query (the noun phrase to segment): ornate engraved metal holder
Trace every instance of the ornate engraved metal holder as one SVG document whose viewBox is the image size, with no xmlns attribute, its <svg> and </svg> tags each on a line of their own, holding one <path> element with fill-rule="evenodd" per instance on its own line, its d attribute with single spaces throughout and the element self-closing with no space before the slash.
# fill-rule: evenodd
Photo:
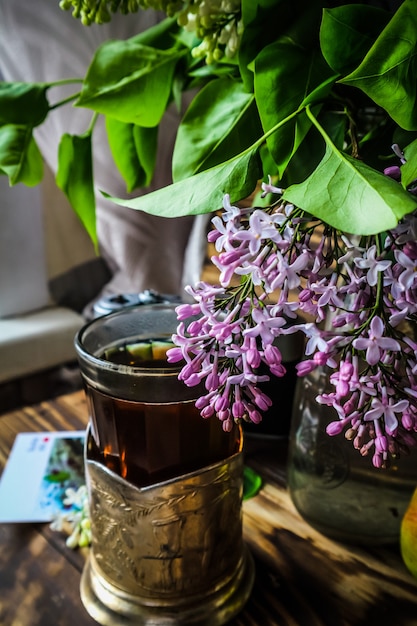
<svg viewBox="0 0 417 626">
<path fill-rule="evenodd" d="M 81 598 L 87 610 L 96 621 L 105 626 L 174 626 L 178 625 L 218 626 L 230 620 L 246 602 L 253 584 L 253 565 L 242 539 L 241 501 L 243 488 L 242 431 L 237 427 L 225 434 L 218 418 L 202 419 L 194 403 L 199 391 L 188 387 L 178 379 L 179 367 L 171 367 L 164 358 L 134 360 L 132 349 L 149 341 L 156 345 L 176 331 L 177 319 L 174 304 L 161 304 L 131 307 L 91 321 L 79 332 L 75 343 L 90 413 L 85 460 L 92 533 L 91 553 L 81 580 Z M 130 346 L 129 359 L 125 360 L 126 346 Z"/>
<path fill-rule="evenodd" d="M 242 450 L 221 461 L 188 474 L 140 489 L 114 473 L 99 461 L 99 452 L 92 437 L 88 431 L 86 451 L 86 470 L 92 528 L 92 549 L 81 579 L 81 599 L 86 609 L 97 622 L 106 626 L 132 625 L 173 626 L 186 625 L 215 626 L 226 623 L 241 610 L 251 592 L 254 576 L 253 562 L 242 539 L 241 503 L 243 484 L 243 469 Z"/>
</svg>

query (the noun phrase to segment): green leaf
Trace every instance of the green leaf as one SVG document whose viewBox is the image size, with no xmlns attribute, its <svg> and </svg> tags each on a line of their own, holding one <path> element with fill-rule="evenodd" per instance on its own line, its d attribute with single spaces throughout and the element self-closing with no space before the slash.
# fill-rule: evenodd
<svg viewBox="0 0 417 626">
<path fill-rule="evenodd" d="M 131 191 L 137 187 L 142 180 L 142 173 L 140 170 L 140 166 L 133 135 L 133 124 L 127 124 L 106 115 L 105 122 L 106 130 L 110 149 L 115 163 L 126 184 L 127 191 Z"/>
<path fill-rule="evenodd" d="M 256 186 L 257 182 L 262 175 L 259 158 L 256 150 L 252 150 L 230 160 L 225 163 L 199 173 L 192 177 L 172 184 L 146 195 L 132 199 L 114 198 L 105 193 L 103 194 L 117 204 L 163 217 L 178 217 L 213 212 L 221 208 L 224 195 L 229 193 L 231 202 L 236 202 L 250 195 Z"/>
<path fill-rule="evenodd" d="M 322 159 L 325 153 L 326 145 L 321 134 L 317 132 L 315 128 L 310 126 L 309 133 L 305 135 L 305 139 L 293 153 L 281 181 L 281 185 L 286 187 L 304 180 L 309 176 Z M 336 112 L 321 110 L 317 118 L 327 134 L 338 149 L 342 149 L 344 145 L 347 121 L 346 117 Z M 297 125 L 307 117 L 303 113 L 297 120 Z"/>
<path fill-rule="evenodd" d="M 132 42 L 163 50 L 169 49 L 173 45 L 174 41 L 178 36 L 181 31 L 176 18 L 167 18 L 158 23 L 153 26 L 148 28 L 140 33 L 131 38 Z"/>
<path fill-rule="evenodd" d="M 251 64 L 263 48 L 276 41 L 278 37 L 282 39 L 290 40 L 297 45 L 301 43 L 298 34 L 300 24 L 306 23 L 310 32 L 315 32 L 314 18 L 320 19 L 322 2 L 318 0 L 268 0 L 242 0 L 242 20 L 244 28 L 239 51 L 239 66 L 242 79 L 247 90 L 252 92 L 254 79 Z"/>
<path fill-rule="evenodd" d="M 304 49 L 289 42 L 280 41 L 266 47 L 259 55 L 255 62 L 255 94 L 261 120 L 265 133 L 293 112 L 298 110 L 302 104 L 314 100 L 320 101 L 331 91 L 335 78 L 322 57 L 320 51 Z M 309 123 L 300 123 L 295 119 L 272 134 L 267 140 L 268 147 L 278 167 L 279 176 L 282 176 L 291 158 L 304 138 L 310 126 Z"/>
<path fill-rule="evenodd" d="M 48 89 L 48 85 L 41 83 L 4 82 L 0 82 L 0 125 L 11 124 L 23 125 L 33 127 L 37 126 L 43 122 L 49 111 L 49 104 L 46 97 L 46 93 Z"/>
<path fill-rule="evenodd" d="M 258 493 L 262 486 L 263 482 L 261 476 L 251 468 L 245 465 L 243 469 L 243 500 L 249 499 L 253 497 Z"/>
<path fill-rule="evenodd" d="M 139 186 L 149 186 L 152 180 L 156 164 L 158 140 L 158 127 L 148 128 L 135 125 L 133 128 L 133 136 L 137 154 L 141 170 L 143 173 L 142 183 L 139 183 Z"/>
<path fill-rule="evenodd" d="M 81 136 L 64 134 L 61 139 L 58 151 L 58 169 L 56 177 L 56 182 L 59 188 L 64 192 L 73 208 L 80 219 L 96 248 L 97 244 L 95 202 L 91 146 L 91 133 L 89 132 Z"/>
<path fill-rule="evenodd" d="M 412 183 L 417 179 L 417 139 L 416 139 L 404 149 L 404 154 L 406 161 L 401 167 L 401 182 L 404 188 L 408 187 Z"/>
<path fill-rule="evenodd" d="M 175 182 L 193 175 L 198 172 L 216 165 L 242 152 L 254 143 L 262 135 L 262 131 L 253 96 L 245 91 L 242 84 L 227 77 L 223 77 L 210 82 L 196 95 L 184 116 L 180 124 L 177 134 L 173 157 L 173 178 Z"/>
<path fill-rule="evenodd" d="M 257 56 L 264 46 L 275 40 L 277 36 L 276 29 L 276 21 L 271 13 L 274 9 L 274 5 L 278 4 L 280 14 L 286 6 L 283 2 L 271 0 L 242 0 L 242 22 L 244 26 L 239 51 L 239 62 L 240 72 L 244 85 L 248 91 L 252 91 L 254 78 L 253 73 L 249 67 L 251 63 Z M 269 20 L 265 19 L 268 14 Z"/>
<path fill-rule="evenodd" d="M 149 185 L 152 179 L 155 167 L 157 146 L 158 127 L 150 128 L 145 128 L 132 124 L 126 124 L 106 115 L 106 130 L 112 155 L 116 165 L 126 184 L 127 191 L 130 192 L 139 187 L 144 187 Z"/>
<path fill-rule="evenodd" d="M 285 9 L 285 0 L 242 0 L 242 18 L 246 27 L 255 23 L 257 19 L 260 20 L 260 16 L 264 10 L 267 15 L 267 12 L 273 10 L 276 5 L 281 5 L 280 10 L 282 13 Z"/>
<path fill-rule="evenodd" d="M 378 8 L 361 4 L 352 4 L 324 10 L 320 31 L 320 43 L 323 56 L 330 67 L 336 72 L 344 74 L 353 70 L 362 60 L 390 19 L 390 13 Z"/>
<path fill-rule="evenodd" d="M 43 177 L 43 160 L 32 133 L 32 128 L 29 126 L 10 124 L 0 126 L 0 172 L 7 175 L 11 186 L 21 183 L 31 186 L 35 186 L 40 183 Z"/>
<path fill-rule="evenodd" d="M 332 226 L 347 233 L 363 235 L 375 234 L 395 227 L 400 219 L 417 208 L 417 199 L 403 189 L 397 182 L 369 167 L 362 162 L 347 156 L 334 149 L 328 144 L 322 161 L 309 177 L 302 183 L 291 186 L 284 192 L 284 199 L 303 209 L 312 215 L 323 220 Z"/>
<path fill-rule="evenodd" d="M 406 130 L 417 130 L 417 107 L 415 106 L 417 94 L 417 83 L 415 79 L 417 72 L 417 0 L 405 0 L 369 51 L 362 63 L 351 73 L 339 82 L 359 88 L 377 104 L 387 111 L 394 121 Z"/>
<path fill-rule="evenodd" d="M 87 72 L 80 96 L 76 102 L 76 106 L 86 107 L 124 122 L 149 127 L 158 125 L 164 113 L 169 100 L 175 67 L 184 52 L 175 48 L 165 51 L 142 45 L 130 40 L 124 41 L 108 41 L 99 47 Z"/>
</svg>

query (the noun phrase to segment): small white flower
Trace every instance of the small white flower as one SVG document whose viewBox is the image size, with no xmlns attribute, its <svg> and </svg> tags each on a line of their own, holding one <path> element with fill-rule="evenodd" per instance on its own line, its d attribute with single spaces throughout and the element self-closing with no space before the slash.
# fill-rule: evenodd
<svg viewBox="0 0 417 626">
<path fill-rule="evenodd" d="M 54 519 L 49 527 L 54 531 L 70 533 L 66 541 L 66 545 L 71 548 L 84 547 L 91 543 L 91 523 L 89 518 L 88 497 L 87 487 L 83 485 L 76 490 L 70 487 L 66 491 L 66 496 L 63 501 L 63 505 L 73 507 L 70 511 L 63 513 L 57 513 Z"/>
</svg>

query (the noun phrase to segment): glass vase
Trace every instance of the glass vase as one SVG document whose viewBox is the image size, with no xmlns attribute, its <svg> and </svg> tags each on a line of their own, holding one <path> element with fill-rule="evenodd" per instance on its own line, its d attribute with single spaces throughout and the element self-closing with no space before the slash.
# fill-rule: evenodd
<svg viewBox="0 0 417 626">
<path fill-rule="evenodd" d="M 288 486 L 293 503 L 302 517 L 315 529 L 333 539 L 354 544 L 378 545 L 398 542 L 401 521 L 417 482 L 417 459 L 415 450 L 408 456 L 402 456 L 387 469 L 376 469 L 372 464 L 371 456 L 363 457 L 343 435 L 330 437 L 325 431 L 327 424 L 337 417 L 334 408 L 316 403 L 316 396 L 328 390 L 328 372 L 323 368 L 318 368 L 313 372 L 297 381 L 291 424 L 288 465 Z"/>
</svg>

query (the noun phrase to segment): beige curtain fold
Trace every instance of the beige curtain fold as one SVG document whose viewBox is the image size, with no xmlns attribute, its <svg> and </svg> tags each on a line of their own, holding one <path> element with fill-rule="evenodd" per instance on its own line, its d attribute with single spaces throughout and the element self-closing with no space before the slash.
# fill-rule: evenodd
<svg viewBox="0 0 417 626">
<path fill-rule="evenodd" d="M 102 120 L 100 120 L 93 137 L 97 211 L 97 224 L 101 256 L 112 276 L 95 298 L 116 293 L 131 293 L 151 288 L 162 293 L 183 294 L 183 283 L 193 282 L 199 278 L 206 248 L 205 233 L 207 217 L 170 219 L 160 218 L 115 205 L 101 196 L 100 189 L 118 197 L 128 197 L 123 181 L 118 173 L 111 157 Z M 65 78 L 83 77 L 98 45 L 105 40 L 130 37 L 158 22 L 162 16 L 152 10 L 140 11 L 134 15 L 126 16 L 116 15 L 110 24 L 85 27 L 69 13 L 59 9 L 58 0 L 14 0 L 0 2 L 0 71 L 6 81 L 52 81 Z M 47 193 L 48 205 L 46 209 L 49 271 L 55 281 L 61 270 L 65 273 L 80 264 L 88 263 L 94 256 L 91 246 L 76 219 L 60 196 L 50 190 L 50 179 Z M 45 160 L 52 172 L 56 173 L 58 142 L 63 133 L 80 134 L 88 128 L 92 113 L 69 105 L 51 112 L 45 123 L 36 129 L 35 136 Z M 137 191 L 130 196 L 135 196 L 171 183 L 171 158 L 179 116 L 172 106 L 163 120 L 159 134 L 159 154 L 155 178 L 150 188 Z M 77 90 L 76 85 L 51 89 L 50 96 L 54 102 Z M 90 280 L 87 272 L 84 280 Z"/>
</svg>

